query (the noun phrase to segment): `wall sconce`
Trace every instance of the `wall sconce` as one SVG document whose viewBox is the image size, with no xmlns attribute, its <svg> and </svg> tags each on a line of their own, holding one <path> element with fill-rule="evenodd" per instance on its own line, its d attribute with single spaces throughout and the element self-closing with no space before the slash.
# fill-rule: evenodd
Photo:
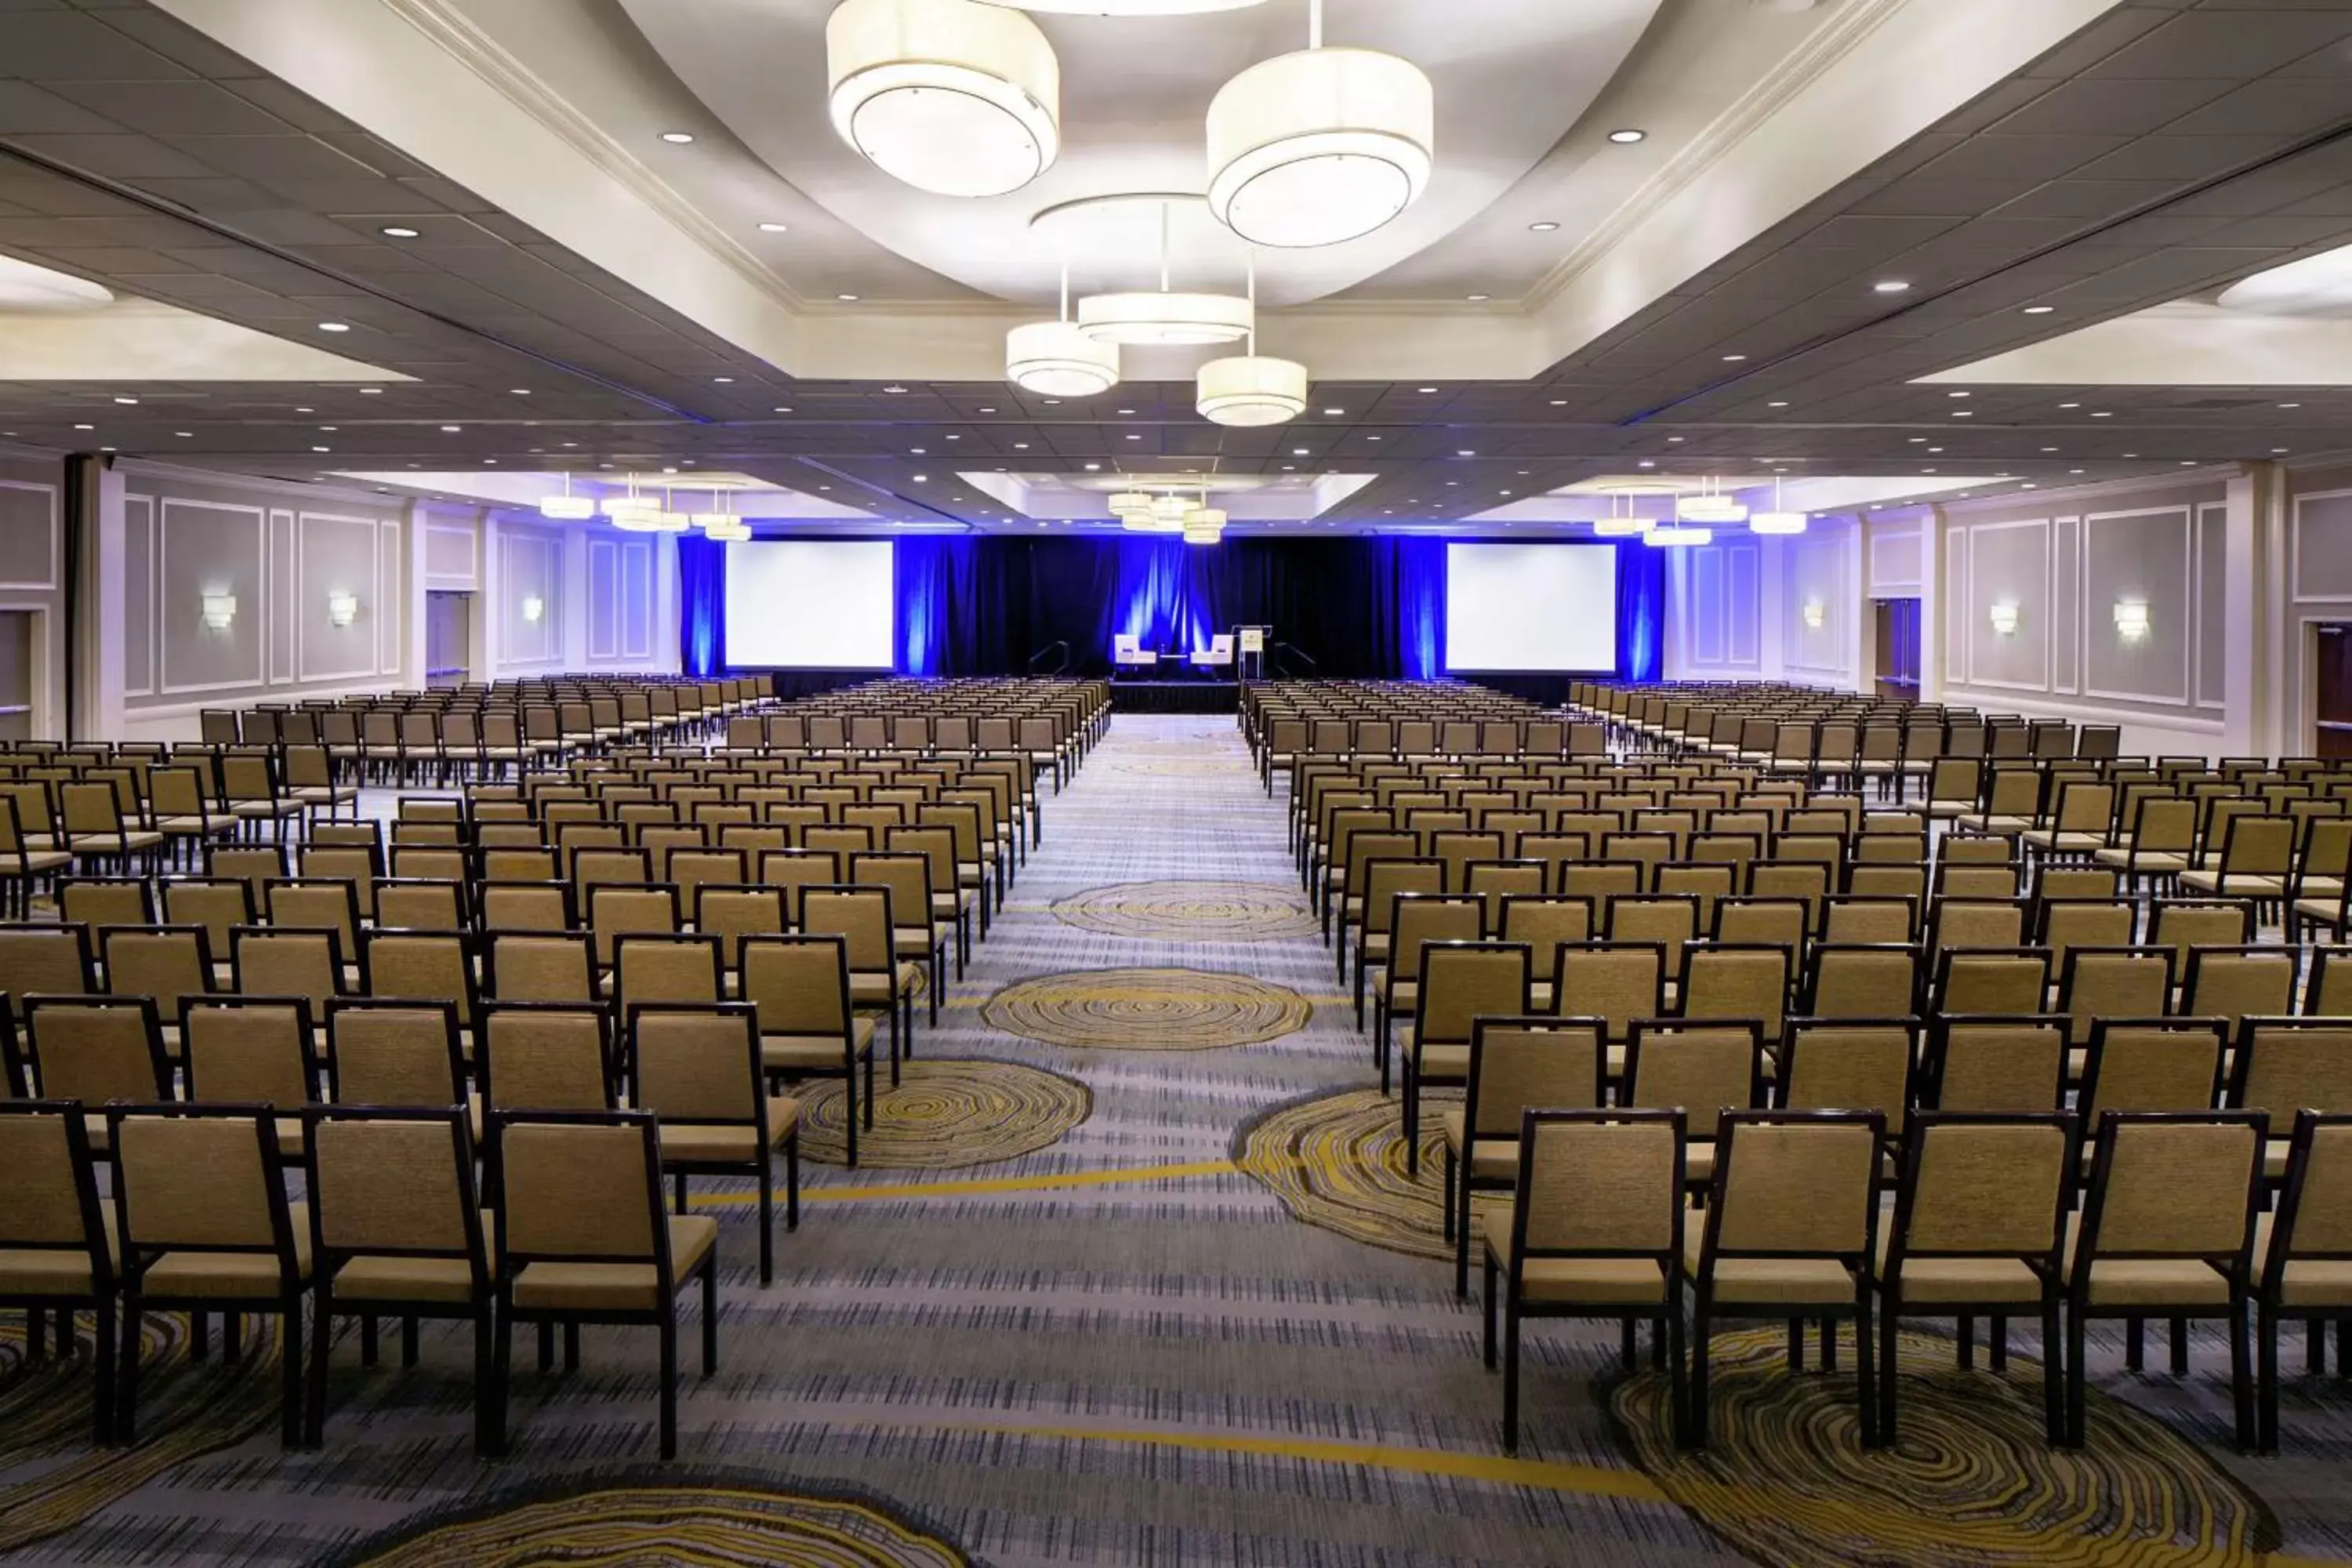
<svg viewBox="0 0 2352 1568">
<path fill-rule="evenodd" d="M 327 608 L 330 624 L 338 627 L 347 627 L 355 621 L 360 606 L 356 596 L 347 592 L 331 591 L 327 596 Z"/>
<path fill-rule="evenodd" d="M 541 619 L 544 610 L 544 605 L 542 599 L 537 596 L 528 596 L 520 602 L 520 611 L 523 620 L 528 623 L 537 623 Z"/>
<path fill-rule="evenodd" d="M 2016 635 L 2020 619 L 2018 605 L 2012 601 L 2003 601 L 1990 605 L 1989 614 L 1990 622 L 1997 634 L 2005 637 Z"/>
<path fill-rule="evenodd" d="M 1815 598 L 1805 601 L 1801 612 L 1803 623 L 1808 628 L 1820 629 L 1825 624 L 1825 605 L 1822 600 Z"/>
<path fill-rule="evenodd" d="M 2113 619 L 2118 637 L 2128 643 L 2145 640 L 2150 628 L 2149 606 L 2143 601 L 2117 600 L 2113 606 Z"/>
<path fill-rule="evenodd" d="M 237 600 L 233 594 L 205 593 L 201 597 L 203 625 L 215 631 L 226 631 L 232 624 L 236 615 Z"/>
</svg>

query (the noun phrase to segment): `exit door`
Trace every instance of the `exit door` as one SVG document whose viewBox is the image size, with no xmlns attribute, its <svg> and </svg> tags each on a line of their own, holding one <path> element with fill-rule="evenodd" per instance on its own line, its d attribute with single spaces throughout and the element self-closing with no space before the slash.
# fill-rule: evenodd
<svg viewBox="0 0 2352 1568">
<path fill-rule="evenodd" d="M 2352 757 L 2352 625 L 2323 624 L 2314 626 L 2316 740 L 2316 754 L 2324 758 Z"/>
</svg>

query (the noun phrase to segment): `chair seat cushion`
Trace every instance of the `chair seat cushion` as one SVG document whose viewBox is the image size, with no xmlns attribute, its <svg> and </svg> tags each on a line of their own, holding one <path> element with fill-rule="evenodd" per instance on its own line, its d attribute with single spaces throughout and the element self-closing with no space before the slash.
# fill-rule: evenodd
<svg viewBox="0 0 2352 1568">
<path fill-rule="evenodd" d="M 884 1005 L 908 993 L 921 978 L 921 970 L 912 963 L 898 963 L 892 973 L 853 973 L 850 980 L 850 992 L 853 1005 Z"/>
<path fill-rule="evenodd" d="M 464 1258 L 362 1256 L 352 1258 L 336 1271 L 332 1284 L 333 1296 L 341 1302 L 380 1301 L 408 1301 L 462 1304 L 473 1299 L 473 1275 L 469 1264 Z M 488 1266 L 495 1268 L 495 1250 L 492 1247 Z"/>
<path fill-rule="evenodd" d="M 2199 1308 L 2227 1305 L 2230 1298 L 2228 1280 L 2222 1273 L 2201 1260 L 2193 1258 L 2098 1258 L 2089 1264 L 2087 1301 L 2093 1308 L 2139 1307 Z M 2064 1276 L 2071 1289 L 2082 1262 L 2077 1256 L 2082 1215 L 2078 1213 L 2069 1215 L 2066 1234 Z"/>
<path fill-rule="evenodd" d="M 2288 1261 L 2281 1282 L 2280 1304 L 2291 1308 L 2352 1307 L 2352 1260 L 2317 1258 Z M 2273 1237 L 2274 1211 L 2258 1215 L 2253 1269 L 2258 1279 L 2264 1274 Z"/>
<path fill-rule="evenodd" d="M 0 1296 L 88 1297 L 95 1293 L 89 1252 L 85 1246 L 68 1247 L 0 1248 Z M 119 1260 L 120 1249 L 115 1211 L 111 1204 L 101 1205 L 100 1215 L 110 1255 Z"/>
<path fill-rule="evenodd" d="M 1843 1265 L 1826 1258 L 1723 1258 L 1716 1260 L 1712 1279 L 1712 1300 L 1717 1306 L 1756 1305 L 1777 1306 L 1801 1304 L 1831 1305 L 1852 1304 L 1855 1296 L 1854 1278 Z M 1685 1267 L 1695 1279 L 1699 1278 L 1704 1226 L 1687 1226 L 1685 1239 Z"/>
<path fill-rule="evenodd" d="M 281 1295 L 281 1260 L 273 1252 L 206 1252 L 166 1250 L 143 1272 L 142 1293 L 161 1298 L 268 1299 Z M 289 1205 L 296 1275 L 306 1281 L 311 1273 L 310 1226 L 306 1205 Z"/>
<path fill-rule="evenodd" d="M 121 833 L 77 833 L 70 836 L 69 843 L 75 852 L 80 854 L 117 852 L 122 850 L 134 851 L 156 847 L 162 844 L 164 836 L 160 831 L 131 829 Z"/>
<path fill-rule="evenodd" d="M 845 1045 L 840 1034 L 763 1034 L 761 1037 L 763 1068 L 768 1071 L 783 1073 L 837 1070 L 845 1061 Z M 860 1057 L 870 1051 L 876 1036 L 876 1024 L 872 1017 L 857 1017 L 852 1023 L 850 1050 Z"/>
<path fill-rule="evenodd" d="M 1468 1163 L 1472 1178 L 1478 1180 L 1508 1180 L 1516 1177 L 1518 1151 L 1516 1138 L 1478 1138 Z M 1447 1110 L 1438 1118 L 1445 1146 L 1459 1158 L 1466 1137 L 1466 1112 L 1460 1110 Z"/>
<path fill-rule="evenodd" d="M 1654 1304 L 1666 1300 L 1665 1272 L 1658 1262 L 1650 1258 L 1530 1258 L 1522 1268 L 1523 1300 L 1549 1304 L 1590 1302 L 1601 1305 Z M 1481 1215 L 1482 1235 L 1488 1253 L 1499 1263 L 1508 1262 L 1515 1217 L 1513 1204 L 1505 1201 Z"/>
<path fill-rule="evenodd" d="M 1899 1283 L 1902 1300 L 1913 1306 L 1938 1303 L 2038 1303 L 2042 1298 L 2041 1278 L 2019 1258 L 1974 1257 L 1958 1258 L 1906 1257 Z M 1878 1258 L 1883 1277 L 1892 1241 L 1893 1214 L 1881 1215 Z"/>
<path fill-rule="evenodd" d="M 766 1151 L 759 1143 L 756 1128 L 741 1124 L 665 1123 L 660 1128 L 660 1151 L 665 1163 L 755 1163 L 764 1158 Z M 799 1124 L 799 1102 L 784 1096 L 769 1098 L 769 1147 L 777 1146 L 792 1136 Z"/>
<path fill-rule="evenodd" d="M 562 1311 L 651 1311 L 659 1308 L 661 1296 L 654 1266 L 649 1263 L 533 1262 L 525 1265 L 515 1278 L 512 1294 L 516 1306 L 530 1310 Z M 673 1215 L 668 1220 L 671 1258 L 670 1284 L 673 1289 L 695 1270 L 714 1247 L 718 1230 L 716 1222 L 703 1215 Z"/>
<path fill-rule="evenodd" d="M 1408 1027 L 1402 1043 L 1405 1059 L 1412 1064 L 1417 1076 L 1424 1085 L 1435 1082 L 1466 1082 L 1471 1047 L 1466 1044 L 1423 1044 L 1415 1029 Z"/>
</svg>

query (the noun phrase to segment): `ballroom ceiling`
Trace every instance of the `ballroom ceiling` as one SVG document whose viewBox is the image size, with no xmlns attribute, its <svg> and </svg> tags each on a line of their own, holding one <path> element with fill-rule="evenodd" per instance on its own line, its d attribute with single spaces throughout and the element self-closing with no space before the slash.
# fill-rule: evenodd
<svg viewBox="0 0 2352 1568">
<path fill-rule="evenodd" d="M 1965 28 L 1938 0 L 1845 0 L 1794 9 L 1727 0 L 1574 7 L 1579 33 L 1508 34 L 1474 5 L 1329 0 L 1328 26 L 1414 55 L 1439 89 L 1437 155 L 1425 198 L 1368 239 L 1265 261 L 1260 340 L 1313 374 L 1303 414 L 1255 430 L 1212 425 L 1192 408 L 1197 350 L 1131 353 L 1126 381 L 1097 397 L 1046 399 L 1002 379 L 1003 329 L 1046 308 L 1055 264 L 1024 241 L 1035 209 L 1125 180 L 1199 179 L 1198 109 L 1240 61 L 1297 46 L 1304 0 L 1156 21 L 1044 16 L 1065 70 L 1066 160 L 1025 191 L 970 203 L 901 188 L 846 153 L 824 122 L 822 64 L 717 22 L 741 9 L 805 35 L 825 5 L 476 0 L 9 0 L 0 20 L 0 253 L 102 285 L 121 301 L 87 318 L 0 314 L 0 441 L 298 478 L 361 472 L 457 495 L 456 476 L 575 473 L 587 484 L 740 474 L 785 515 L 1006 528 L 1084 526 L 1096 481 L 1201 472 L 1287 485 L 1240 530 L 1457 524 L 1571 527 L 1591 480 L 1613 476 L 1843 480 L 1869 504 L 2268 458 L 2302 462 L 2346 453 L 2352 358 L 2263 352 L 2278 315 L 2229 308 L 2234 286 L 2352 240 L 2352 9 L 2264 0 L 1976 0 Z M 2218 368 L 2200 377 L 2158 336 L 2149 369 L 2066 348 L 2077 333 L 2157 330 L 2195 307 Z M 1174 254 L 1180 286 L 1233 288 L 1230 246 L 1203 217 Z M 190 357 L 136 341 L 168 317 L 249 336 Z M 1116 279 L 1157 283 L 1153 255 Z"/>
</svg>

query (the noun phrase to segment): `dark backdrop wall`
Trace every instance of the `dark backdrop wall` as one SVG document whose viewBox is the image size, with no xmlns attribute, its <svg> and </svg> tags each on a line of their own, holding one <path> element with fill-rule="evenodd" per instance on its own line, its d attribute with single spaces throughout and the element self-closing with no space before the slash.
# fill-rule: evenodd
<svg viewBox="0 0 2352 1568">
<path fill-rule="evenodd" d="M 895 544 L 900 672 L 933 676 L 1016 674 L 1056 666 L 1063 643 L 1074 674 L 1108 674 L 1115 635 L 1135 634 L 1145 647 L 1182 655 L 1238 625 L 1270 626 L 1275 641 L 1304 654 L 1286 672 L 1343 677 L 1432 679 L 1442 673 L 1446 541 L 1427 538 L 1234 539 L 1215 547 L 1191 547 L 1164 535 L 1075 539 L 992 535 L 901 539 Z M 1662 552 L 1633 542 L 1619 543 L 1620 668 L 1603 674 L 1654 679 L 1659 672 L 1664 593 Z M 689 674 L 716 670 L 723 603 L 724 551 L 698 535 L 679 540 L 682 653 Z"/>
</svg>

